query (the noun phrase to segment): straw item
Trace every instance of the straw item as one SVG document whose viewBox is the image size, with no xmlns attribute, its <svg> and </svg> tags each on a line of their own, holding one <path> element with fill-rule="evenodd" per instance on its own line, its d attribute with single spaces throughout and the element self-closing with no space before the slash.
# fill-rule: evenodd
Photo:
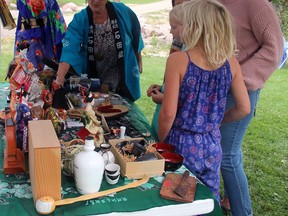
<svg viewBox="0 0 288 216">
<path fill-rule="evenodd" d="M 79 152 L 84 151 L 84 141 L 81 139 L 74 139 L 69 142 L 69 144 L 66 144 L 64 148 L 63 161 L 63 173 L 68 176 L 72 176 L 74 175 L 73 166 L 73 161 L 75 157 Z"/>
</svg>

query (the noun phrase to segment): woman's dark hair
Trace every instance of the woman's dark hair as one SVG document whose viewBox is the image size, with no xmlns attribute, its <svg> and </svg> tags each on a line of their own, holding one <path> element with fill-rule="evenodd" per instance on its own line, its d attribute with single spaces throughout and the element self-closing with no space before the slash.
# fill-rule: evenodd
<svg viewBox="0 0 288 216">
<path fill-rule="evenodd" d="M 175 5 L 175 0 L 172 0 L 172 7 L 176 6 Z"/>
</svg>

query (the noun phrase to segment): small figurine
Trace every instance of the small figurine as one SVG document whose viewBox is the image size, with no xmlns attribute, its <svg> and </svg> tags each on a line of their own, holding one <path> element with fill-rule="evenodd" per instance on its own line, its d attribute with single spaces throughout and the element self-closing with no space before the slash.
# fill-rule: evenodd
<svg viewBox="0 0 288 216">
<path fill-rule="evenodd" d="M 65 121 L 59 117 L 57 110 L 52 107 L 49 107 L 45 110 L 44 119 L 48 120 L 52 120 L 51 121 L 56 133 L 58 134 L 65 129 Z"/>
<path fill-rule="evenodd" d="M 44 107 L 43 105 L 44 110 L 53 105 L 52 104 L 53 97 L 51 93 L 48 89 L 46 89 L 42 91 L 41 97 L 44 102 Z"/>
<path fill-rule="evenodd" d="M 92 105 L 93 107 L 93 94 L 90 92 L 88 96 L 85 99 L 85 100 L 87 103 L 86 110 L 85 108 L 85 113 L 92 121 L 95 126 L 100 126 L 101 124 L 100 120 L 99 122 L 95 114 L 95 110 L 94 112 Z"/>
<path fill-rule="evenodd" d="M 20 102 L 18 106 L 17 106 L 15 119 L 16 121 L 16 138 L 17 148 L 19 148 L 24 152 L 28 152 L 28 121 L 32 120 L 32 116 L 30 110 L 27 103 L 29 94 L 27 93 L 27 89 L 25 89 L 25 85 L 22 85 L 21 87 L 20 98 Z"/>
<path fill-rule="evenodd" d="M 43 119 L 44 115 L 44 109 L 40 106 L 34 106 L 29 110 L 31 111 L 31 115 L 33 120 L 39 120 Z"/>
<path fill-rule="evenodd" d="M 85 99 L 87 103 L 87 105 L 85 109 L 85 113 L 87 117 L 88 117 L 90 121 L 86 124 L 85 128 L 92 134 L 95 135 L 95 142 L 96 144 L 100 144 L 103 143 L 104 139 L 104 135 L 103 137 L 104 132 L 103 128 L 101 126 L 101 121 L 98 120 L 93 109 L 93 94 L 90 92 L 88 96 Z"/>
</svg>

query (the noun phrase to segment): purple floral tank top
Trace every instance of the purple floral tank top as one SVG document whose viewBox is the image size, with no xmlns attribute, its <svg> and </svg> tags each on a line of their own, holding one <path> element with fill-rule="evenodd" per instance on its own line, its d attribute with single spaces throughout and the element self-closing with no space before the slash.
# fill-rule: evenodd
<svg viewBox="0 0 288 216">
<path fill-rule="evenodd" d="M 179 93 L 177 114 L 173 126 L 175 128 L 188 132 L 204 133 L 209 132 L 219 126 L 223 118 L 226 105 L 226 97 L 230 87 L 232 79 L 232 76 L 229 62 L 227 61 L 218 69 L 211 71 L 204 70 L 196 65 L 191 61 L 188 53 L 186 52 L 188 56 L 189 60 L 186 73 L 181 84 Z"/>
</svg>

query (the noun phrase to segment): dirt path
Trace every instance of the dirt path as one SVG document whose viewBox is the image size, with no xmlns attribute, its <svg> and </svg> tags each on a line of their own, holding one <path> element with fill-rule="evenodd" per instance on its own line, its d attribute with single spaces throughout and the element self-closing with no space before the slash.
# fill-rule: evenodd
<svg viewBox="0 0 288 216">
<path fill-rule="evenodd" d="M 138 15 L 144 14 L 147 13 L 154 12 L 166 9 L 172 9 L 171 0 L 163 0 L 155 3 L 154 3 L 142 5 L 129 5 L 130 8 Z"/>
<path fill-rule="evenodd" d="M 135 5 L 129 4 L 127 5 L 136 13 L 139 18 L 140 22 L 146 19 L 141 19 L 142 15 L 146 13 L 154 12 L 166 9 L 171 9 L 171 0 L 161 0 L 161 1 L 154 3 L 142 5 L 138 5 L 134 4 Z M 1 39 L 6 38 L 14 37 L 15 35 L 15 29 L 11 30 L 3 29 L 2 24 L 1 22 L 1 31 L 0 33 Z M 64 17 L 67 24 L 68 25 L 71 21 L 73 17 L 73 14 L 69 13 L 65 13 L 63 12 Z M 18 11 L 16 10 L 12 10 L 11 13 L 15 20 L 17 21 Z M 78 11 L 82 9 L 79 6 Z M 145 23 L 141 23 L 142 26 Z"/>
</svg>

